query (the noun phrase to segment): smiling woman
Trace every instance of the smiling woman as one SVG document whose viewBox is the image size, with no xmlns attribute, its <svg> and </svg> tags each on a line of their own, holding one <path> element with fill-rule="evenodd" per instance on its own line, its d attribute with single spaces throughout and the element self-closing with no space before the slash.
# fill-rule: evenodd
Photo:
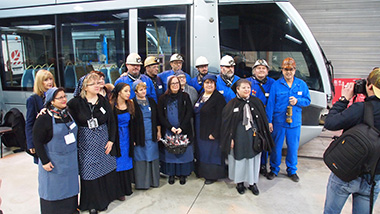
<svg viewBox="0 0 380 214">
<path fill-rule="evenodd" d="M 41 213 L 78 213 L 77 209 L 78 203 L 77 197 L 79 192 L 78 173 L 77 140 L 77 132 L 78 128 L 66 108 L 67 98 L 63 88 L 58 88 L 54 87 L 47 90 L 46 94 L 45 105 L 47 109 L 47 113 L 38 117 L 33 128 L 33 141 L 35 144 L 35 148 L 39 158 L 38 177 Z"/>
</svg>

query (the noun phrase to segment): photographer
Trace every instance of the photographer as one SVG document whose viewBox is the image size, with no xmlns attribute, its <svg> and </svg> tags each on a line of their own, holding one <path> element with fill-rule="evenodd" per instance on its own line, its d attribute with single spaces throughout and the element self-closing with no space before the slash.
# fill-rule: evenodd
<svg viewBox="0 0 380 214">
<path fill-rule="evenodd" d="M 351 83 L 347 83 L 342 89 L 342 95 L 330 110 L 325 122 L 325 128 L 329 130 L 338 130 L 343 129 L 344 131 L 358 124 L 363 122 L 364 110 L 364 102 L 359 102 L 354 104 L 347 108 L 349 101 L 356 93 L 364 93 L 366 90 L 367 96 L 365 102 L 371 102 L 373 106 L 374 122 L 375 127 L 380 130 L 380 68 L 374 68 L 367 78 L 366 84 L 360 84 L 366 80 L 359 81 L 359 84 Z M 352 213 L 370 213 L 370 191 L 371 187 L 369 174 L 365 174 L 349 182 L 345 182 L 338 178 L 335 174 L 331 173 L 327 186 L 324 214 L 333 213 L 340 213 L 348 197 L 352 194 L 353 198 L 352 203 L 353 204 Z M 380 164 L 378 164 L 375 179 L 376 185 L 374 191 L 374 204 L 376 200 L 380 189 Z"/>
</svg>

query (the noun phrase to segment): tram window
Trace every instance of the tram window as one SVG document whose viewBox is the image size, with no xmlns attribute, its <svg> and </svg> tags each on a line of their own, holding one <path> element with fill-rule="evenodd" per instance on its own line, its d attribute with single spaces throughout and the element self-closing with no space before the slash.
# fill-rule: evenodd
<svg viewBox="0 0 380 214">
<path fill-rule="evenodd" d="M 106 77 L 105 79 L 106 83 L 114 83 L 124 68 L 126 35 L 125 31 L 128 27 L 128 11 L 113 11 L 111 12 L 100 12 L 73 14 L 64 15 L 60 17 L 62 42 L 62 67 L 64 83 L 64 87 L 70 90 L 74 89 L 79 79 L 84 75 L 93 70 L 102 71 Z"/>
<path fill-rule="evenodd" d="M 269 76 L 278 79 L 281 75 L 281 66 L 282 60 L 288 57 L 294 58 L 297 64 L 296 77 L 303 79 L 311 90 L 323 91 L 321 78 L 317 66 L 313 57 L 299 32 L 289 19 L 276 4 L 267 3 L 269 4 L 253 4 L 247 5 L 243 4 L 237 5 L 219 5 L 219 18 L 221 55 L 229 54 L 234 57 L 236 64 L 235 73 L 243 77 L 247 77 L 251 75 L 252 66 L 257 59 L 266 59 L 270 66 Z"/>
<path fill-rule="evenodd" d="M 54 18 L 51 16 L 46 16 L 42 17 L 36 17 L 4 19 L 0 20 L 0 31 L 2 43 L 0 54 L 1 54 L 1 61 L 3 62 L 0 68 L 2 84 L 4 90 L 25 90 L 32 91 L 33 89 L 35 75 L 38 70 L 43 69 L 48 70 L 55 74 L 54 34 L 55 29 L 54 22 Z"/>
<path fill-rule="evenodd" d="M 171 69 L 169 62 L 171 55 L 175 53 L 182 54 L 185 58 L 185 62 L 182 69 L 186 70 L 186 64 L 188 52 L 187 38 L 188 34 L 186 17 L 187 17 L 187 6 L 173 6 L 171 7 L 165 7 L 141 9 L 138 10 L 139 24 L 138 23 L 139 44 L 138 46 L 140 55 L 144 58 L 151 55 L 159 57 L 161 62 L 160 72 Z"/>
</svg>

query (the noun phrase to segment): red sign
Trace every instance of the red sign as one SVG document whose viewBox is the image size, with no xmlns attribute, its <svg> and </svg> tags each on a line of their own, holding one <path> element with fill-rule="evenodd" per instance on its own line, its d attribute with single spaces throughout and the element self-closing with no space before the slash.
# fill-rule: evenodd
<svg viewBox="0 0 380 214">
<path fill-rule="evenodd" d="M 19 50 L 15 50 L 11 52 L 11 61 L 13 66 L 21 65 L 22 64 L 21 57 L 21 52 Z"/>
<path fill-rule="evenodd" d="M 358 80 L 361 78 L 336 78 L 334 79 L 335 95 L 332 102 L 334 104 L 341 96 L 341 91 L 343 86 L 350 82 L 355 82 L 353 81 Z M 366 96 L 362 94 L 358 94 L 357 98 L 356 98 L 355 102 L 360 102 L 364 101 L 365 97 Z M 352 104 L 352 100 L 351 98 L 349 106 L 350 105 Z"/>
</svg>

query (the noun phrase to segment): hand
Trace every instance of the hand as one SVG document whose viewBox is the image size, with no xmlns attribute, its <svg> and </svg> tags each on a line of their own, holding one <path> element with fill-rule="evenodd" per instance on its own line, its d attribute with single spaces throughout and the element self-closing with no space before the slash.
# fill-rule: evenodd
<svg viewBox="0 0 380 214">
<path fill-rule="evenodd" d="M 289 101 L 290 105 L 294 106 L 295 104 L 296 106 L 297 100 L 298 102 L 297 98 L 294 97 L 294 96 L 290 96 L 292 97 L 289 97 Z"/>
<path fill-rule="evenodd" d="M 231 149 L 235 148 L 234 147 L 234 140 L 232 138 L 231 143 Z"/>
<path fill-rule="evenodd" d="M 161 135 L 161 131 L 158 131 L 157 134 L 157 141 L 159 141 L 160 140 L 162 136 Z"/>
<path fill-rule="evenodd" d="M 108 155 L 112 149 L 113 143 L 114 142 L 108 141 L 105 147 L 103 147 L 107 150 L 105 150 L 105 154 L 107 154 Z"/>
<path fill-rule="evenodd" d="M 343 87 L 342 88 L 341 95 L 345 97 L 346 97 L 347 100 L 350 100 L 354 95 L 354 87 L 355 83 L 354 82 L 350 82 L 348 83 Z"/>
<path fill-rule="evenodd" d="M 29 149 L 29 150 L 31 154 L 35 154 L 36 152 L 35 153 L 35 148 L 33 148 Z"/>
<path fill-rule="evenodd" d="M 175 134 L 176 134 L 177 130 L 174 126 L 173 128 L 172 126 L 171 131 L 172 132 Z"/>
<path fill-rule="evenodd" d="M 178 134 L 182 133 L 182 129 L 180 128 L 175 129 L 177 130 L 177 134 Z"/>
<path fill-rule="evenodd" d="M 52 170 L 54 167 L 50 161 L 49 163 L 48 163 L 44 165 L 43 166 L 44 169 L 49 172 L 52 171 Z"/>
<path fill-rule="evenodd" d="M 215 139 L 211 133 L 209 136 L 210 141 L 211 140 L 215 140 Z"/>
<path fill-rule="evenodd" d="M 37 118 L 42 115 L 46 114 L 47 110 L 46 108 L 42 108 L 38 114 L 37 114 L 36 118 Z"/>
<path fill-rule="evenodd" d="M 269 128 L 269 131 L 272 132 L 273 132 L 273 124 L 271 123 L 268 124 Z"/>
</svg>

